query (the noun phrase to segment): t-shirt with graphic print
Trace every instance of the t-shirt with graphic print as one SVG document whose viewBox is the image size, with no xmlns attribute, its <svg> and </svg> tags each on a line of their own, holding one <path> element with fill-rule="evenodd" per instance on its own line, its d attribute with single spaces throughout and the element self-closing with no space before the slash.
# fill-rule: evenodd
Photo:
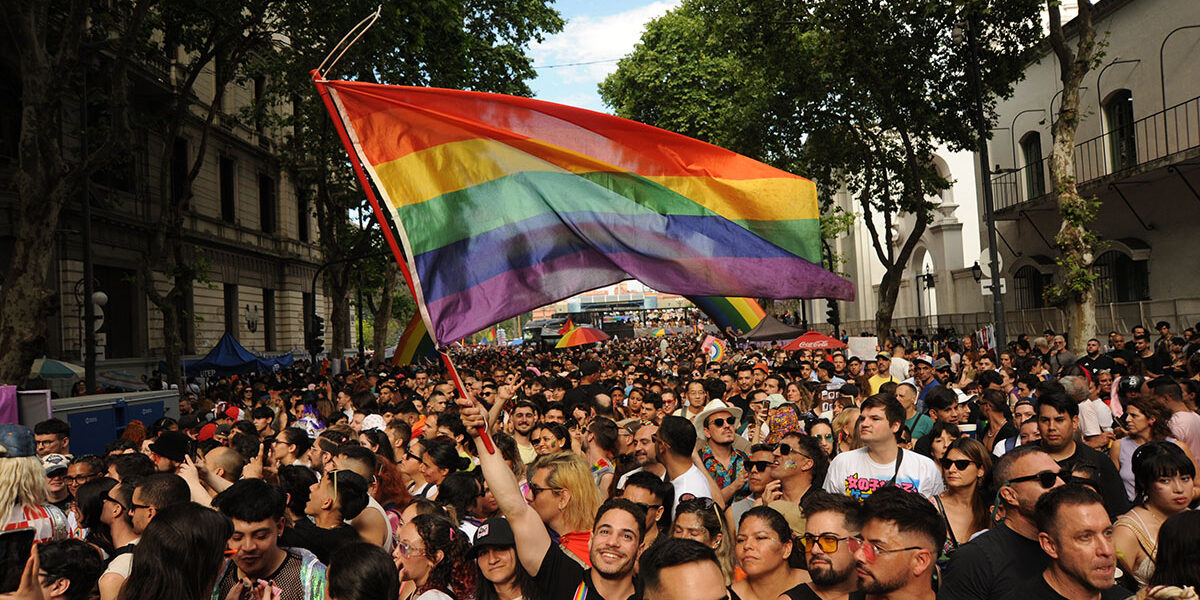
<svg viewBox="0 0 1200 600">
<path fill-rule="evenodd" d="M 945 491 L 942 475 L 936 464 L 929 458 L 911 451 L 905 451 L 897 473 L 895 460 L 884 465 L 870 459 L 867 447 L 837 454 L 830 464 L 823 487 L 827 492 L 849 496 L 857 500 L 864 500 L 895 477 L 894 485 L 907 491 L 917 492 L 926 497 L 931 497 Z"/>
</svg>

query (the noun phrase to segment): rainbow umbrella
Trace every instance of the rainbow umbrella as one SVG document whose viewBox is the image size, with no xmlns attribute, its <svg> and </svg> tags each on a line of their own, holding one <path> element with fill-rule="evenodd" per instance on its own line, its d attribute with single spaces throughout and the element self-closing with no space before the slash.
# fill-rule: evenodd
<svg viewBox="0 0 1200 600">
<path fill-rule="evenodd" d="M 598 329 L 582 326 L 578 326 L 573 329 L 562 336 L 554 348 L 564 348 L 578 346 L 597 342 L 609 339 L 609 335 Z"/>
</svg>

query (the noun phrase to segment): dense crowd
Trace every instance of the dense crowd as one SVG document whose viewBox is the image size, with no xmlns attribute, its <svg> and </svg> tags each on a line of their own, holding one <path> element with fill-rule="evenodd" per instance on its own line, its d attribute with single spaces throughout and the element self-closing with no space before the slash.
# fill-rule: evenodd
<svg viewBox="0 0 1200 600">
<path fill-rule="evenodd" d="M 585 348 L 544 352 L 515 348 L 462 349 L 455 353 L 456 375 L 437 365 L 392 367 L 363 363 L 334 376 L 304 369 L 219 379 L 182 390 L 179 418 L 131 425 L 99 455 L 71 455 L 69 425 L 53 418 L 31 428 L 0 424 L 0 497 L 3 535 L 30 529 L 37 544 L 8 598 L 378 600 L 740 599 L 745 600 L 942 599 L 1195 599 L 1200 579 L 1200 524 L 1194 480 L 1200 448 L 1200 340 L 1160 322 L 1154 337 L 1141 327 L 1087 343 L 1085 356 L 1072 355 L 1062 335 L 1022 336 L 997 352 L 977 348 L 973 338 L 918 342 L 905 336 L 885 340 L 874 356 L 850 356 L 841 350 L 786 352 L 773 347 L 732 349 L 717 363 L 688 335 L 613 340 Z"/>
</svg>

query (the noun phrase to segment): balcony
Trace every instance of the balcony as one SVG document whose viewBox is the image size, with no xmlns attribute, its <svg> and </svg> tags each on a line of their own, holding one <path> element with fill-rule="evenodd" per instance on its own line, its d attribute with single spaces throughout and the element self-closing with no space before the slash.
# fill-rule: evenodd
<svg viewBox="0 0 1200 600">
<path fill-rule="evenodd" d="M 1170 164 L 1181 154 L 1200 147 L 1200 97 L 1196 97 L 1076 145 L 1074 153 L 1076 183 L 1080 188 L 1108 177 L 1121 178 Z M 1050 166 L 1048 157 L 1017 170 L 996 175 L 991 180 L 996 212 L 1050 196 L 1051 190 Z"/>
</svg>

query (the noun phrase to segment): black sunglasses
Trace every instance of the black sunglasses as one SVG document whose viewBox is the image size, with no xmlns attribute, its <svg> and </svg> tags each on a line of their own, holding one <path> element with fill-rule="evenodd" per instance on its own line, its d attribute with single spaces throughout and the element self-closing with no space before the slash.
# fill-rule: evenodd
<svg viewBox="0 0 1200 600">
<path fill-rule="evenodd" d="M 1062 473 L 1058 472 L 1043 471 L 1037 474 L 1014 478 L 1009 480 L 1009 484 L 1037 480 L 1041 487 L 1048 490 L 1054 486 L 1056 480 L 1061 480 L 1066 483 Z"/>
<path fill-rule="evenodd" d="M 971 459 L 958 459 L 954 460 L 942 457 L 939 461 L 943 469 L 948 470 L 953 466 L 959 471 L 964 471 L 971 465 L 976 464 Z"/>
<path fill-rule="evenodd" d="M 753 472 L 757 471 L 760 472 L 766 472 L 772 465 L 774 461 L 745 461 L 744 463 L 748 471 Z"/>
<path fill-rule="evenodd" d="M 731 426 L 736 426 L 736 419 L 732 417 L 728 417 L 726 418 L 714 418 L 709 421 L 710 426 L 721 427 L 725 426 L 727 424 Z"/>
</svg>

